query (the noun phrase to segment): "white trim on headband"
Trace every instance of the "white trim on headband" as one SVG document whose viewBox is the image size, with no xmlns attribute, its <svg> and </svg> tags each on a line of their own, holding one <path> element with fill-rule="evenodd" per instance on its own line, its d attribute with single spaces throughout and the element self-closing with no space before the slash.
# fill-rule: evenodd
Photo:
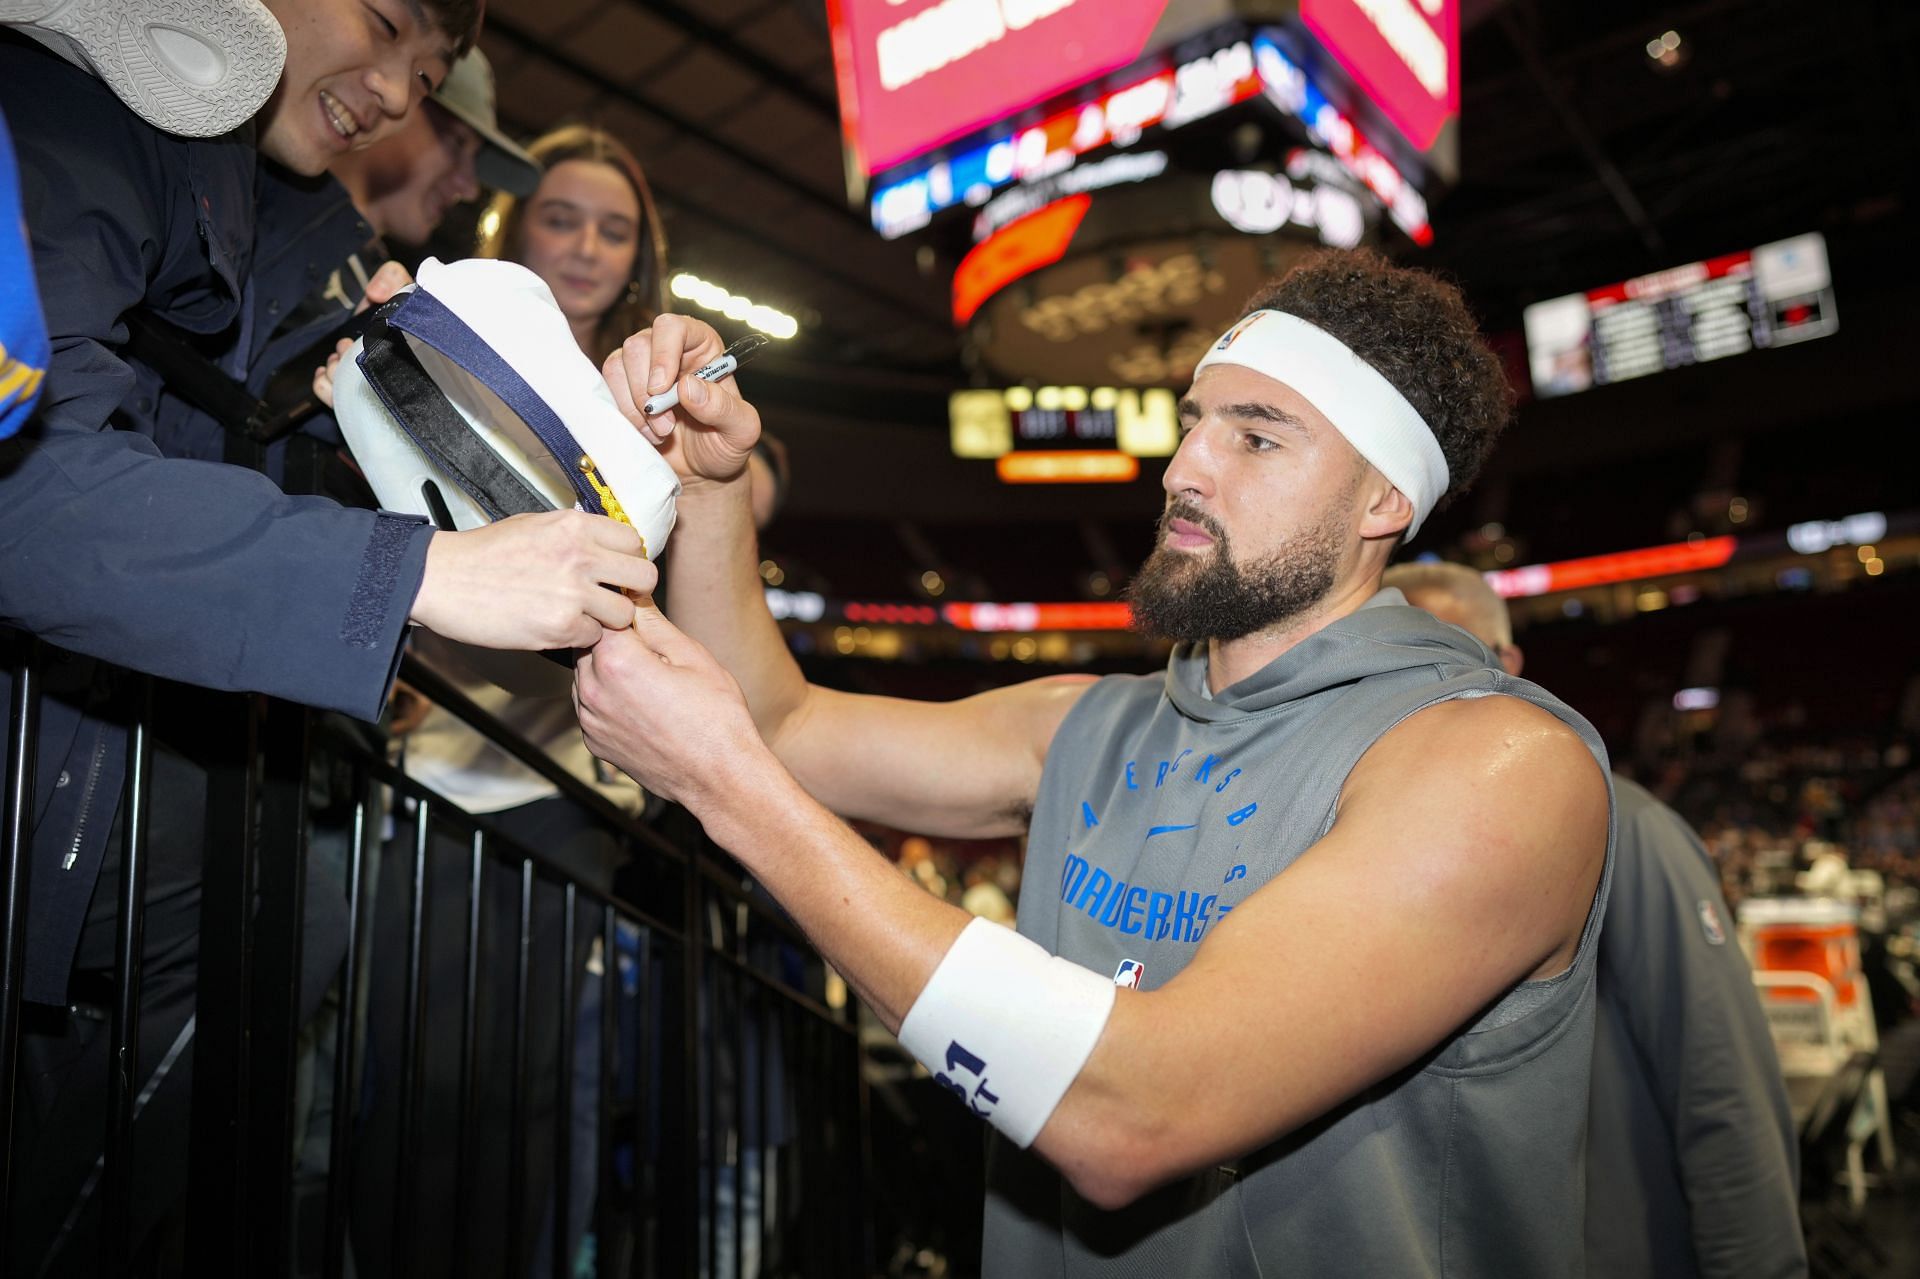
<svg viewBox="0 0 1920 1279">
<path fill-rule="evenodd" d="M 1415 511 L 1403 537 L 1411 540 L 1446 491 L 1450 481 L 1448 465 L 1434 435 L 1419 413 L 1383 375 L 1333 336 L 1294 315 L 1262 309 L 1246 316 L 1224 335 L 1197 364 L 1195 374 L 1215 363 L 1243 366 L 1284 383 L 1304 396 L 1375 468 L 1408 498 Z"/>
</svg>

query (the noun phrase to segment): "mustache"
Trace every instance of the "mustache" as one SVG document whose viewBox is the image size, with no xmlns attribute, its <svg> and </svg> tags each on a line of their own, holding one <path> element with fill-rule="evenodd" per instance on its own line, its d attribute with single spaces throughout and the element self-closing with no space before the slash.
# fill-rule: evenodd
<svg viewBox="0 0 1920 1279">
<path fill-rule="evenodd" d="M 1178 519 L 1200 527 L 1217 541 L 1225 541 L 1225 531 L 1219 522 L 1189 502 L 1181 499 L 1173 499 L 1165 508 L 1159 523 L 1159 534 L 1164 537 L 1172 521 Z"/>
</svg>

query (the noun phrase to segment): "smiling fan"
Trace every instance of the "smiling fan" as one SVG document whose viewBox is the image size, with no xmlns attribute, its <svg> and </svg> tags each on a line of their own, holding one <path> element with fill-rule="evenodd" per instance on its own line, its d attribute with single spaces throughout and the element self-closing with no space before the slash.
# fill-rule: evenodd
<svg viewBox="0 0 1920 1279">
<path fill-rule="evenodd" d="M 510 515 L 572 507 L 628 523 L 639 532 L 646 556 L 657 558 L 673 526 L 679 482 L 672 469 L 620 413 L 599 372 L 579 348 L 547 285 L 531 271 L 513 262 L 479 259 L 446 264 L 430 258 L 422 266 L 415 286 L 373 311 L 363 336 L 338 366 L 333 403 L 343 435 L 384 508 L 428 517 L 445 530 L 466 530 Z"/>
</svg>

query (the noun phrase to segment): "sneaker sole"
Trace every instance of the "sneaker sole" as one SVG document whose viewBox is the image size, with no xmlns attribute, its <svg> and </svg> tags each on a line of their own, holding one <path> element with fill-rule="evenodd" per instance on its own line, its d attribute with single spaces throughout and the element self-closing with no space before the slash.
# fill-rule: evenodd
<svg viewBox="0 0 1920 1279">
<path fill-rule="evenodd" d="M 156 127 L 184 136 L 209 137 L 226 133 L 256 115 L 276 87 L 284 65 L 286 50 L 284 31 L 257 0 L 151 0 L 130 4 L 123 0 L 0 0 L 0 23 L 25 26 L 63 37 L 81 50 L 97 75 L 130 107 Z"/>
</svg>

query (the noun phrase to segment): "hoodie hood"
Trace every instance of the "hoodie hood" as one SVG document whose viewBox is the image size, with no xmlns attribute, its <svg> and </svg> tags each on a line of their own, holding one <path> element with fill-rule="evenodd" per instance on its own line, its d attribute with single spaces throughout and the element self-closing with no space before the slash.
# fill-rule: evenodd
<svg viewBox="0 0 1920 1279">
<path fill-rule="evenodd" d="M 1399 589 L 1383 588 L 1352 613 L 1333 622 L 1297 644 L 1256 673 L 1209 697 L 1206 691 L 1208 652 L 1205 642 L 1175 646 L 1166 675 L 1166 695 L 1183 716 L 1196 721 L 1219 722 L 1264 712 L 1379 674 L 1424 666 L 1434 668 L 1438 678 L 1499 665 L 1497 658 L 1470 634 L 1408 604 Z"/>
</svg>

